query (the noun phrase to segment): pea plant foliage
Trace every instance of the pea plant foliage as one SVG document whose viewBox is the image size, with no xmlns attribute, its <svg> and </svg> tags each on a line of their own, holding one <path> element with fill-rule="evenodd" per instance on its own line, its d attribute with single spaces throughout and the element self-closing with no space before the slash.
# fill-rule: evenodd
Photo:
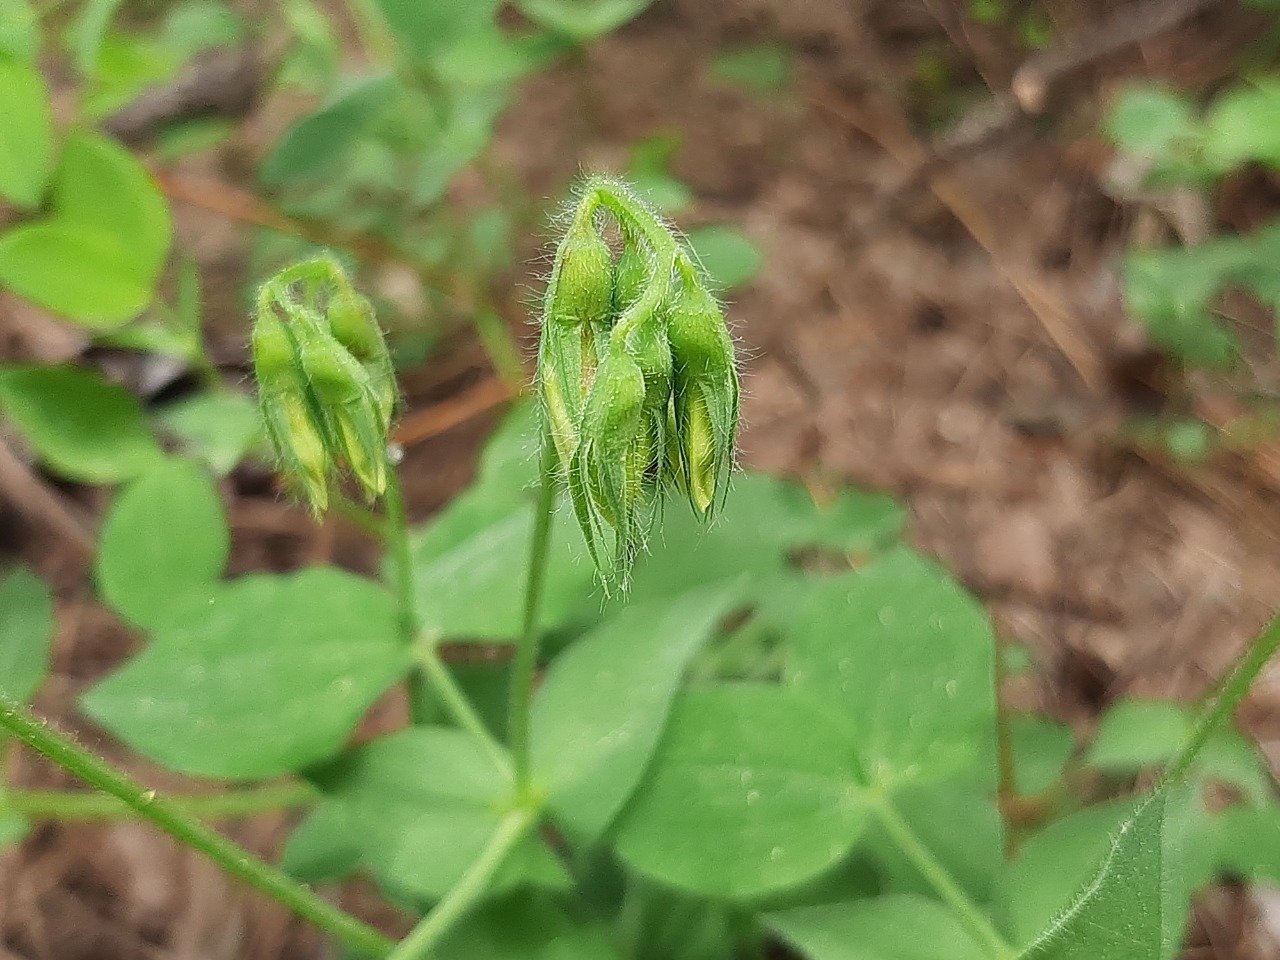
<svg viewBox="0 0 1280 960">
<path fill-rule="evenodd" d="M 47 672 L 53 616 L 48 589 L 22 569 L 0 582 L 0 725 L 103 792 L 50 795 L 10 787 L 0 797 L 0 839 L 16 841 L 35 818 L 144 816 L 325 930 L 355 957 L 728 959 L 777 950 L 810 960 L 1162 960 L 1178 950 L 1193 890 L 1223 873 L 1266 879 L 1278 868 L 1250 839 L 1275 818 L 1274 790 L 1255 747 L 1225 722 L 1278 642 L 1280 630 L 1264 633 L 1201 716 L 1171 705 L 1124 702 L 1106 716 L 1097 740 L 1082 751 L 1065 726 L 998 710 L 994 633 L 980 605 L 937 563 L 900 543 L 904 512 L 889 498 L 846 489 L 816 497 L 796 484 L 733 469 L 740 393 L 732 338 L 696 255 L 626 184 L 599 176 L 584 180 L 565 215 L 542 310 L 536 399 L 516 406 L 489 440 L 472 486 L 423 528 L 409 528 L 389 433 L 399 407 L 390 362 L 372 308 L 332 258 L 290 266 L 262 285 L 252 342 L 262 418 L 285 482 L 317 515 L 337 507 L 362 517 L 387 547 L 381 579 L 327 567 L 227 577 L 227 515 L 205 464 L 164 454 L 121 489 L 103 527 L 95 577 L 102 599 L 146 638 L 138 653 L 83 695 L 80 706 L 98 724 L 151 762 L 227 785 L 213 795 L 156 794 L 33 717 L 27 706 Z M 277 866 L 239 850 L 204 821 L 286 805 L 301 811 Z M 361 874 L 412 919 L 396 942 L 312 891 Z M 411 706 L 404 728 L 360 741 L 352 737 L 371 706 L 396 689 Z M 1083 769 L 1113 785 L 1117 800 L 1084 807 L 1067 791 L 1067 772 Z M 1240 803 L 1207 809 L 1205 787 L 1234 784 Z M 1039 820 L 1004 820 L 1000 798 L 1042 810 Z M 1141 797 L 1128 789 L 1158 769 L 1157 788 Z M 510 655 L 469 657 L 466 645 Z"/>
</svg>

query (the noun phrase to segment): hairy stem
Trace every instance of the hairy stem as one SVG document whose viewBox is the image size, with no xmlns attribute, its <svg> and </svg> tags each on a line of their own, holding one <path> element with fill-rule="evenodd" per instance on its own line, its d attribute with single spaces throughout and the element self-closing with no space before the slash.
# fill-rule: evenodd
<svg viewBox="0 0 1280 960">
<path fill-rule="evenodd" d="M 533 824 L 535 816 L 531 810 L 520 808 L 508 813 L 499 824 L 485 848 L 456 884 L 435 907 L 388 956 L 386 960 L 419 960 L 428 956 L 444 937 L 472 909 L 488 890 L 494 877 L 515 845 L 524 837 Z"/>
<path fill-rule="evenodd" d="M 895 844 L 963 923 L 976 943 L 989 952 L 993 960 L 1014 960 L 1017 953 L 932 854 L 888 800 L 881 799 L 872 806 L 877 819 Z"/>
<path fill-rule="evenodd" d="M 517 797 L 522 797 L 528 792 L 530 771 L 529 742 L 529 718 L 538 654 L 538 616 L 549 556 L 550 530 L 555 504 L 555 488 L 550 441 L 544 438 L 542 446 L 539 486 L 535 523 L 528 562 L 522 628 L 515 654 L 510 683 L 509 712 L 509 742 L 515 766 L 515 782 Z"/>
<path fill-rule="evenodd" d="M 512 776 L 512 765 L 508 753 L 494 737 L 441 659 L 431 638 L 425 637 L 420 639 L 415 649 L 415 657 L 422 675 L 451 717 L 457 725 L 471 735 L 478 745 L 505 776 Z"/>
<path fill-rule="evenodd" d="M 1161 779 L 1161 787 L 1183 778 L 1208 740 L 1219 726 L 1233 716 L 1239 705 L 1264 666 L 1280 646 L 1280 617 L 1278 617 L 1256 638 L 1237 661 L 1197 723 L 1188 740 L 1178 755 L 1169 765 Z"/>
<path fill-rule="evenodd" d="M 180 804 L 162 796 L 102 760 L 33 715 L 26 707 L 0 694 L 0 728 L 92 786 L 112 796 L 189 847 L 203 853 L 231 875 L 240 878 L 323 929 L 351 949 L 368 956 L 384 956 L 393 943 L 376 930 L 325 901 L 303 885 L 199 821 Z"/>
<path fill-rule="evenodd" d="M 252 788 L 217 794 L 187 795 L 169 795 L 166 799 L 168 803 L 188 816 L 206 820 L 241 817 L 261 813 L 309 806 L 317 797 L 315 789 L 305 782 Z M 142 814 L 115 797 L 99 793 L 10 789 L 4 795 L 4 806 L 34 820 L 91 821 L 139 818 Z"/>
</svg>

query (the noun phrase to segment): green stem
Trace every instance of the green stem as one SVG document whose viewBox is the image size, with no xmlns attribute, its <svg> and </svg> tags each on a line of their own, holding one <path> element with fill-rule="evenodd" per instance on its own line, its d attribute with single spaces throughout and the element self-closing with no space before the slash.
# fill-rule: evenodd
<svg viewBox="0 0 1280 960">
<path fill-rule="evenodd" d="M 529 745 L 529 717 L 538 657 L 538 615 L 548 562 L 551 524 L 555 503 L 555 484 L 549 441 L 544 440 L 542 447 L 539 486 L 535 524 L 530 550 L 526 581 L 522 628 L 515 654 L 510 683 L 509 714 L 508 724 L 510 749 L 515 762 L 515 782 L 517 797 L 524 797 L 529 787 L 530 768 Z"/>
<path fill-rule="evenodd" d="M 416 660 L 423 676 L 458 726 L 470 734 L 503 775 L 512 776 L 512 765 L 508 753 L 493 736 L 440 657 L 431 638 L 420 639 L 415 649 Z"/>
<path fill-rule="evenodd" d="M 388 459 L 388 482 L 384 497 L 386 518 L 383 530 L 387 547 L 390 567 L 390 586 L 396 601 L 398 612 L 398 626 L 402 642 L 409 648 L 416 644 L 419 631 L 419 621 L 413 577 L 413 566 L 407 515 L 402 486 L 395 465 Z M 406 680 L 411 718 L 414 724 L 429 723 L 433 716 L 432 691 L 420 665 L 411 670 Z"/>
<path fill-rule="evenodd" d="M 472 909 L 488 890 L 494 877 L 515 845 L 524 837 L 534 822 L 534 815 L 532 811 L 521 808 L 509 812 L 501 821 L 485 848 L 456 884 L 435 907 L 388 956 L 386 960 L 418 960 L 427 956 L 459 921 Z"/>
<path fill-rule="evenodd" d="M 1280 617 L 1274 619 L 1241 656 L 1202 715 L 1188 740 L 1178 755 L 1170 764 L 1161 778 L 1161 787 L 1183 778 L 1208 740 L 1219 726 L 1233 715 L 1259 673 L 1280 646 Z"/>
<path fill-rule="evenodd" d="M 986 949 L 994 960 L 1014 960 L 1017 954 L 981 911 L 958 885 L 887 799 L 881 799 L 873 804 L 873 809 L 882 827 L 907 858 L 916 868 L 940 897 L 957 915 L 976 942 Z"/>
<path fill-rule="evenodd" d="M 503 382 L 517 395 L 526 391 L 528 387 L 528 375 L 523 363 L 518 346 L 511 332 L 502 318 L 492 306 L 486 304 L 476 308 L 472 315 L 472 321 L 490 363 Z"/>
<path fill-rule="evenodd" d="M 298 783 L 252 788 L 220 794 L 192 795 L 169 795 L 168 803 L 188 816 L 204 820 L 241 817 L 260 813 L 308 806 L 317 799 L 316 791 L 309 784 Z M 35 820 L 84 821 L 112 820 L 138 818 L 141 814 L 114 797 L 98 793 L 12 789 L 4 794 L 3 806 Z"/>
<path fill-rule="evenodd" d="M 245 881 L 323 929 L 350 948 L 366 956 L 385 956 L 393 943 L 372 927 L 336 908 L 275 867 L 263 861 L 192 816 L 180 804 L 162 796 L 102 760 L 34 716 L 26 707 L 0 694 L 0 727 L 92 786 L 112 796 L 184 844 L 206 855 L 228 873 Z"/>
</svg>

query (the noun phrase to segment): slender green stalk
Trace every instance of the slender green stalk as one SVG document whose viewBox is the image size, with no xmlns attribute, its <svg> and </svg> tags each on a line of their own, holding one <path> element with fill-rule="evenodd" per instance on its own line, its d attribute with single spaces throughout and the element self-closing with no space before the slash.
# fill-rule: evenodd
<svg viewBox="0 0 1280 960">
<path fill-rule="evenodd" d="M 528 387 L 528 376 L 517 344 L 503 319 L 493 307 L 486 304 L 476 308 L 472 315 L 472 321 L 487 356 L 495 371 L 507 386 L 516 394 L 523 393 Z"/>
<path fill-rule="evenodd" d="M 394 464 L 389 462 L 388 479 L 385 495 L 386 519 L 384 531 L 387 540 L 391 570 L 391 586 L 397 605 L 401 637 L 406 646 L 413 645 L 420 629 L 413 578 L 413 567 L 407 516 L 402 486 Z"/>
<path fill-rule="evenodd" d="M 1014 960 L 1018 952 L 1001 936 L 990 921 L 957 884 L 886 798 L 873 802 L 873 810 L 883 828 L 900 850 L 916 868 L 945 903 L 954 911 L 976 942 L 989 952 L 993 960 Z"/>
<path fill-rule="evenodd" d="M 113 767 L 34 716 L 26 707 L 0 694 L 0 727 L 92 786 L 112 796 L 189 847 L 203 853 L 231 875 L 240 878 L 318 926 L 350 948 L 364 955 L 382 956 L 392 948 L 392 942 L 372 927 L 336 908 L 275 867 L 263 861 L 192 816 L 181 804 L 170 800 Z"/>
<path fill-rule="evenodd" d="M 1170 764 L 1161 778 L 1161 787 L 1183 778 L 1208 740 L 1220 725 L 1232 716 L 1264 666 L 1280 646 L 1280 616 L 1272 621 L 1240 657 L 1197 723 L 1188 740 L 1178 755 Z"/>
<path fill-rule="evenodd" d="M 416 661 L 424 677 L 457 725 L 468 732 L 504 775 L 511 776 L 513 771 L 510 757 L 505 749 L 493 736 L 439 656 L 434 643 L 428 638 L 422 638 L 415 648 Z"/>
<path fill-rule="evenodd" d="M 308 806 L 318 798 L 315 789 L 305 782 L 252 788 L 220 794 L 188 795 L 170 795 L 166 799 L 171 806 L 189 816 L 205 820 L 241 817 L 267 812 Z M 113 820 L 139 818 L 142 814 L 115 797 L 99 793 L 11 789 L 5 793 L 3 805 L 33 820 L 84 821 Z"/>
<path fill-rule="evenodd" d="M 494 877 L 515 845 L 524 837 L 533 824 L 536 815 L 530 810 L 519 808 L 508 813 L 501 821 L 485 848 L 456 884 L 435 907 L 388 956 L 386 960 L 419 960 L 428 956 L 444 937 L 472 909 L 488 890 Z"/>
<path fill-rule="evenodd" d="M 549 556 L 550 532 L 555 503 L 555 483 L 549 441 L 543 441 L 535 524 L 528 563 L 522 628 L 515 654 L 510 683 L 509 714 L 509 743 L 515 766 L 515 784 L 518 797 L 523 797 L 529 788 L 529 716 L 538 657 L 538 616 Z"/>
<path fill-rule="evenodd" d="M 399 629 L 402 641 L 408 646 L 416 645 L 419 629 L 419 621 L 413 577 L 413 567 L 407 515 L 402 486 L 394 463 L 389 460 L 387 488 L 384 495 L 386 518 L 383 531 L 388 550 L 390 569 L 390 586 L 397 603 Z M 411 718 L 414 724 L 429 723 L 433 716 L 433 697 L 431 687 L 420 664 L 409 672 L 406 682 L 408 692 Z"/>
</svg>

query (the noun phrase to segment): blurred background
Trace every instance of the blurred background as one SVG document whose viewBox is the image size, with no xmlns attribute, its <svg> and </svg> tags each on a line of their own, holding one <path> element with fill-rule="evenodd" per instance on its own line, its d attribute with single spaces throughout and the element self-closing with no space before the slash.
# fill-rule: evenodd
<svg viewBox="0 0 1280 960">
<path fill-rule="evenodd" d="M 327 562 L 369 571 L 377 554 L 357 528 L 336 518 L 319 525 L 279 496 L 268 465 L 255 457 L 252 403 L 201 400 L 211 378 L 247 390 L 247 319 L 256 282 L 306 253 L 331 248 L 356 270 L 388 330 L 408 403 L 400 431 L 411 514 L 421 521 L 466 487 L 484 439 L 532 374 L 536 310 L 554 216 L 579 170 L 624 174 L 686 233 L 721 286 L 743 359 L 743 464 L 803 482 L 818 497 L 844 483 L 893 494 L 908 507 L 910 542 L 942 560 L 988 607 L 1019 668 L 1004 693 L 1018 709 L 1042 709 L 1084 731 L 1120 696 L 1194 698 L 1280 605 L 1280 417 L 1275 308 L 1280 298 L 1280 6 L 1227 0 L 540 0 L 471 3 L 334 1 L 0 1 L 0 43 L 37 23 L 54 119 L 104 129 L 143 157 L 171 207 L 176 236 L 156 302 L 138 324 L 108 333 L 0 282 L 0 362 L 80 365 L 123 387 L 180 442 L 222 458 L 236 572 Z M 42 827 L 0 861 L 0 957 L 321 957 L 319 937 L 145 826 Z M 0 422 L 0 561 L 26 561 L 58 590 L 55 674 L 39 708 L 75 729 L 74 697 L 135 648 L 137 640 L 95 601 L 85 571 L 109 489 L 45 464 L 21 424 Z M 1264 896 L 1223 887 L 1200 899 L 1189 957 L 1280 957 L 1280 910 Z M 1242 720 L 1274 764 L 1280 763 L 1280 671 L 1272 669 L 1249 697 Z M 237 838 L 272 854 L 289 823 L 283 815 L 237 825 Z M 66 784 L 53 772 L 19 756 L 10 775 L 36 785 Z M 0 227 L 27 215 L 0 203 Z"/>
</svg>

